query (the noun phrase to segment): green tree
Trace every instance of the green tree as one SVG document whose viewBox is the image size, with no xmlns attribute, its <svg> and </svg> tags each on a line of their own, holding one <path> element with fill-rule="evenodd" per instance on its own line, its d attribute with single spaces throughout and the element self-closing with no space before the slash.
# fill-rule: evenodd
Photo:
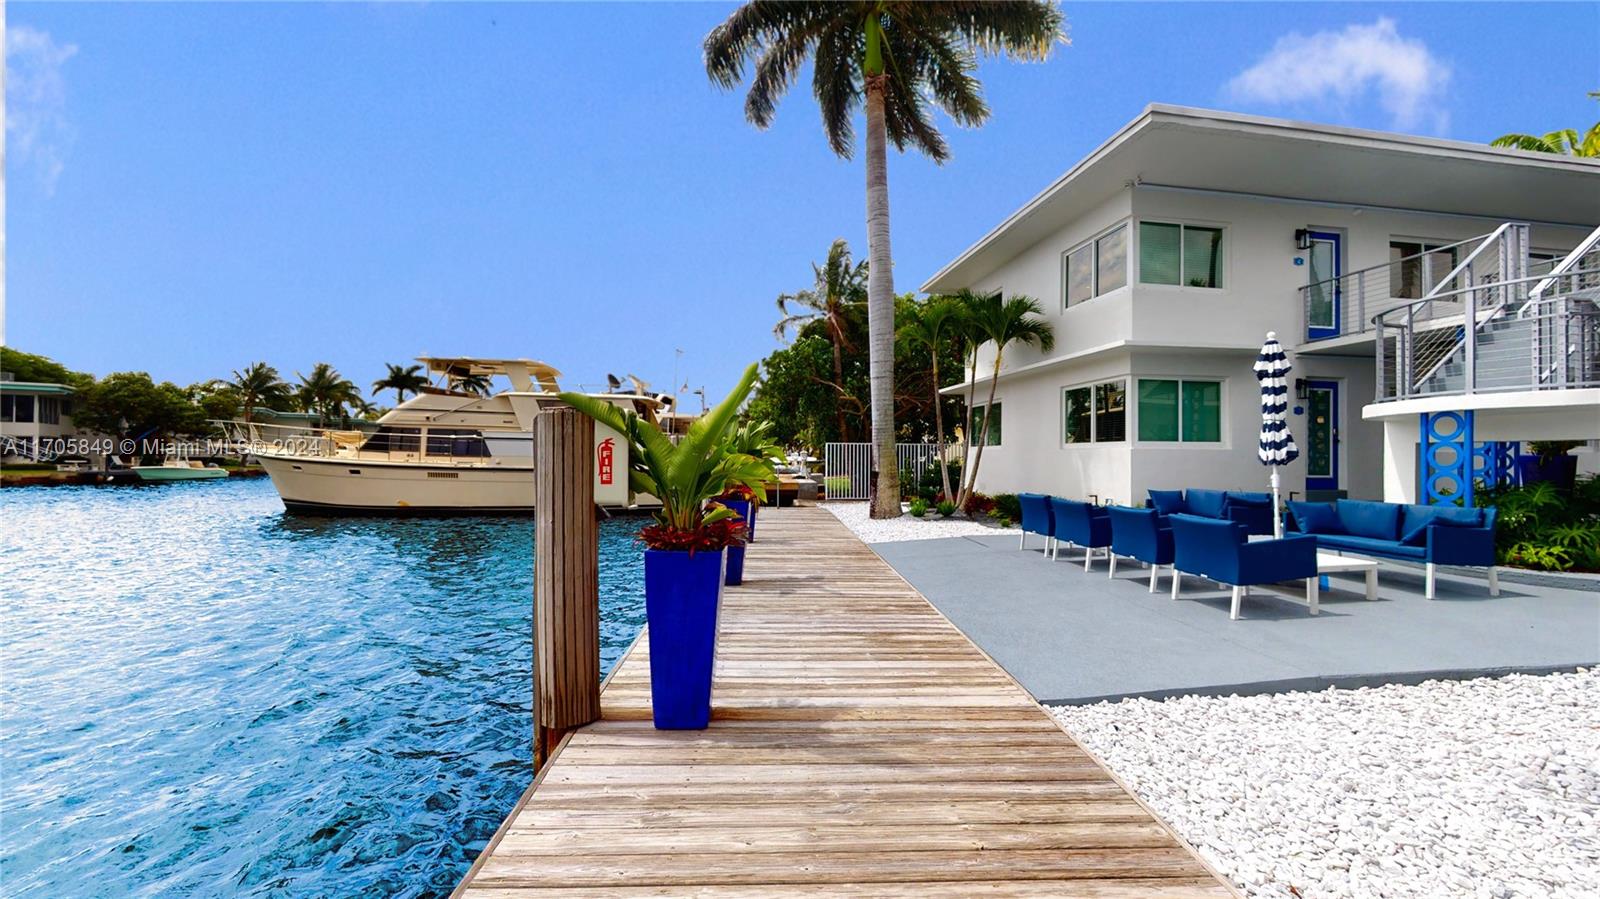
<svg viewBox="0 0 1600 899">
<path fill-rule="evenodd" d="M 954 345 L 954 339 L 965 323 L 965 307 L 957 298 L 945 296 L 934 296 L 925 303 L 914 305 L 909 315 L 905 316 L 899 330 L 901 338 L 915 348 L 925 348 L 928 353 L 931 371 L 932 404 L 935 420 L 935 437 L 939 459 L 943 495 L 948 498 L 954 496 L 945 455 L 945 431 L 942 410 L 942 397 L 939 392 L 943 385 L 939 367 L 939 357 Z"/>
<path fill-rule="evenodd" d="M 82 388 L 94 379 L 90 375 L 72 371 L 54 360 L 41 355 L 22 352 L 9 347 L 0 347 L 0 369 L 12 375 L 15 381 L 65 384 Z"/>
<path fill-rule="evenodd" d="M 489 396 L 492 389 L 492 380 L 490 376 L 472 373 L 450 375 L 448 382 L 451 388 L 458 391 L 480 396 Z"/>
<path fill-rule="evenodd" d="M 843 359 L 844 351 L 855 349 L 850 334 L 853 320 L 866 301 L 867 263 L 853 263 L 848 243 L 843 239 L 835 239 L 830 248 L 824 265 L 813 263 L 814 287 L 792 294 L 779 295 L 776 302 L 782 317 L 773 330 L 779 340 L 785 340 L 789 330 L 813 322 L 822 322 L 832 346 L 833 366 L 833 388 L 838 392 L 840 401 L 836 406 L 839 440 L 848 440 L 849 431 L 845 421 L 844 400 L 849 399 L 859 405 L 859 399 L 846 392 Z"/>
<path fill-rule="evenodd" d="M 212 427 L 210 421 L 229 421 L 240 417 L 241 409 L 240 393 L 229 381 L 216 379 L 190 385 L 185 391 L 188 401 L 197 408 L 205 422 L 208 432 Z"/>
<path fill-rule="evenodd" d="M 414 395 L 418 394 L 429 382 L 423 371 L 423 366 L 419 364 L 404 366 L 388 363 L 386 376 L 372 383 L 372 391 L 374 395 L 384 390 L 394 390 L 397 403 L 403 403 L 408 393 Z"/>
<path fill-rule="evenodd" d="M 1054 338 L 1052 326 L 1040 316 L 1044 313 L 1037 299 L 1019 294 L 1004 299 L 998 294 L 979 298 L 969 309 L 969 318 L 972 340 L 995 344 L 994 359 L 982 431 L 977 437 L 977 449 L 971 464 L 967 466 L 966 482 L 957 505 L 964 509 L 975 487 L 977 476 L 993 417 L 989 412 L 993 406 L 1005 348 L 1013 343 L 1036 344 L 1045 352 L 1053 348 Z"/>
<path fill-rule="evenodd" d="M 354 383 L 344 378 L 329 363 L 321 362 L 315 364 L 310 375 L 298 375 L 301 383 L 295 393 L 303 411 L 316 413 L 321 424 L 326 425 L 329 421 L 346 415 L 346 406 L 362 400 L 359 390 Z"/>
<path fill-rule="evenodd" d="M 291 397 L 291 387 L 284 382 L 275 368 L 264 362 L 255 362 L 240 370 L 233 370 L 231 384 L 237 394 L 243 420 L 247 423 L 252 422 L 255 408 L 262 407 L 277 410 L 287 406 Z"/>
<path fill-rule="evenodd" d="M 1006 54 L 1025 60 L 1044 60 L 1058 41 L 1065 41 L 1058 5 L 1040 0 L 998 0 L 986 3 L 898 0 L 851 2 L 753 0 L 741 6 L 703 41 L 708 77 L 727 90 L 742 84 L 747 64 L 754 68 L 745 103 L 745 116 L 760 129 L 771 125 L 778 101 L 810 59 L 814 89 L 831 149 L 845 159 L 854 153 L 854 112 L 865 109 L 867 222 L 869 249 L 868 305 L 871 420 L 879 478 L 872 508 L 874 518 L 900 515 L 894 417 L 894 295 L 890 241 L 886 148 L 891 140 L 900 151 L 912 146 L 942 164 L 950 149 L 931 119 L 930 102 L 963 126 L 980 126 L 990 115 L 975 73 L 978 54 Z"/>
<path fill-rule="evenodd" d="M 192 402 L 184 390 L 169 382 L 155 383 L 146 372 L 121 372 L 111 374 L 82 390 L 74 410 L 74 422 L 79 428 L 124 440 L 140 441 L 139 454 L 152 441 L 205 432 L 204 412 Z"/>
</svg>

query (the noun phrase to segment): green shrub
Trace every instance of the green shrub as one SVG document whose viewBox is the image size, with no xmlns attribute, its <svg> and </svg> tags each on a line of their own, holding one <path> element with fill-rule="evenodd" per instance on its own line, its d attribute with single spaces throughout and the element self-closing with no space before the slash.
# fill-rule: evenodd
<svg viewBox="0 0 1600 899">
<path fill-rule="evenodd" d="M 937 512 L 941 517 L 948 518 L 954 514 L 956 510 L 955 503 L 949 500 L 944 500 L 939 503 L 937 507 Z"/>
<path fill-rule="evenodd" d="M 1000 528 L 1012 528 L 1015 522 L 1009 517 L 1002 515 L 997 518 L 997 523 Z"/>
<path fill-rule="evenodd" d="M 911 501 L 909 508 L 909 514 L 917 518 L 921 518 L 925 516 L 929 508 L 928 500 L 918 497 Z"/>
<path fill-rule="evenodd" d="M 847 476 L 830 476 L 824 478 L 824 489 L 827 495 L 831 497 L 837 495 L 847 494 L 851 492 L 851 479 Z"/>
<path fill-rule="evenodd" d="M 1021 516 L 1020 500 L 1016 494 L 1004 493 L 994 495 L 994 514 L 1004 520 L 1012 521 L 1019 520 Z"/>
<path fill-rule="evenodd" d="M 1571 570 L 1600 571 L 1600 478 L 1592 476 L 1577 480 L 1571 495 L 1565 495 L 1547 481 L 1524 486 L 1483 489 L 1478 498 L 1478 505 L 1497 507 L 1496 541 L 1498 561 L 1502 564 L 1541 570 Z"/>
</svg>

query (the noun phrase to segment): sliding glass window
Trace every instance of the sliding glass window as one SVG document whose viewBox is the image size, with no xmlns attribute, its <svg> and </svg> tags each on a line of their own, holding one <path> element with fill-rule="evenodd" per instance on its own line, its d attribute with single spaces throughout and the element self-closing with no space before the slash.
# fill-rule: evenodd
<svg viewBox="0 0 1600 899">
<path fill-rule="evenodd" d="M 1162 379 L 1138 379 L 1138 440 L 1145 442 L 1221 442 L 1221 381 Z"/>
<path fill-rule="evenodd" d="M 1069 307 L 1125 286 L 1127 282 L 1127 250 L 1128 230 L 1126 225 L 1121 225 L 1099 237 L 1063 254 L 1064 306 Z"/>
<path fill-rule="evenodd" d="M 1123 442 L 1126 438 L 1126 380 L 1119 379 L 1091 385 L 1063 389 L 1063 442 L 1069 444 L 1100 442 Z"/>
<path fill-rule="evenodd" d="M 1153 222 L 1140 222 L 1140 282 L 1147 284 L 1215 288 L 1224 287 L 1223 228 Z"/>
</svg>

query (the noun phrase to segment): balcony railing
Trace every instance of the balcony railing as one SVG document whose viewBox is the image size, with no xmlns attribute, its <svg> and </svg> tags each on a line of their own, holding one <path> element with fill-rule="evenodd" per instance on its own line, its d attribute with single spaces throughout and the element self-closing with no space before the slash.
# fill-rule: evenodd
<svg viewBox="0 0 1600 899">
<path fill-rule="evenodd" d="M 1365 333 L 1372 330 L 1372 317 L 1391 308 L 1400 307 L 1421 298 L 1433 290 L 1456 288 L 1466 277 L 1457 261 L 1468 247 L 1479 247 L 1502 234 L 1502 229 L 1454 243 L 1428 246 L 1425 251 L 1308 284 L 1300 289 L 1305 340 L 1314 341 Z M 1497 264 L 1496 260 L 1486 259 L 1472 265 L 1481 281 Z"/>
</svg>

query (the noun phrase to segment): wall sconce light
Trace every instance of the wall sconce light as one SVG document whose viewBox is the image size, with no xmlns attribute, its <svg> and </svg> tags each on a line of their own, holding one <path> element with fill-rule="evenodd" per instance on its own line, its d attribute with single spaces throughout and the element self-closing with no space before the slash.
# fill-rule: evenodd
<svg viewBox="0 0 1600 899">
<path fill-rule="evenodd" d="M 1294 382 L 1294 390 L 1296 399 L 1302 401 L 1308 398 L 1308 391 L 1305 379 L 1300 378 L 1296 378 Z"/>
<path fill-rule="evenodd" d="M 1303 250 L 1307 250 L 1311 248 L 1310 229 L 1301 228 L 1295 230 L 1294 234 L 1296 249 Z"/>
</svg>

